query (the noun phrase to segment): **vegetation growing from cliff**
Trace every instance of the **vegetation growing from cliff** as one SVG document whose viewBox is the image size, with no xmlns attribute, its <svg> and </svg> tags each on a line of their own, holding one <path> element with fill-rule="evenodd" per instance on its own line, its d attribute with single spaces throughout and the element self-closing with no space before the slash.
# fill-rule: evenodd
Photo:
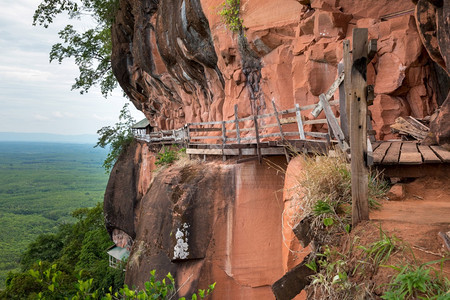
<svg viewBox="0 0 450 300">
<path fill-rule="evenodd" d="M 343 231 L 350 232 L 351 216 L 351 205 L 352 201 L 351 192 L 351 180 L 350 167 L 343 155 L 339 155 L 335 157 L 330 156 L 304 157 L 304 162 L 301 174 L 298 176 L 297 195 L 301 195 L 295 201 L 299 214 L 294 216 L 292 223 L 296 223 L 300 220 L 307 218 L 311 218 L 311 227 L 314 233 L 319 233 L 326 229 L 326 234 L 321 236 L 325 239 L 322 243 L 330 243 L 334 233 Z M 379 204 L 376 199 L 384 194 L 387 190 L 388 186 L 387 182 L 383 180 L 381 174 L 377 173 L 372 173 L 369 182 L 369 204 L 372 209 L 377 208 Z"/>
<path fill-rule="evenodd" d="M 121 153 L 130 145 L 133 140 L 132 125 L 136 122 L 132 116 L 128 108 L 129 103 L 126 103 L 122 109 L 119 116 L 119 120 L 114 127 L 108 126 L 103 127 L 97 131 L 99 138 L 97 144 L 94 146 L 104 148 L 109 145 L 109 152 L 106 157 L 104 161 L 103 166 L 107 173 L 111 170 Z"/>
<path fill-rule="evenodd" d="M 343 157 L 304 157 L 298 181 L 297 199 L 293 199 L 299 212 L 291 223 L 302 225 L 298 221 L 303 220 L 308 228 L 301 228 L 302 233 L 308 231 L 311 237 L 312 259 L 305 264 L 316 273 L 310 277 L 311 282 L 307 288 L 308 299 L 374 299 L 379 298 L 392 300 L 397 299 L 450 299 L 450 283 L 441 269 L 431 266 L 442 264 L 449 259 L 448 254 L 432 254 L 442 257 L 442 259 L 425 263 L 419 262 L 410 246 L 391 232 L 383 230 L 380 225 L 368 222 L 361 224 L 355 228 L 351 228 L 351 179 L 349 166 Z M 384 195 L 388 186 L 378 173 L 372 173 L 369 182 L 369 198 L 373 209 L 380 205 L 376 199 Z"/>
<path fill-rule="evenodd" d="M 106 153 L 103 149 L 93 149 L 92 145 L 45 143 L 3 142 L 0 145 L 0 219 L 0 275 L 0 289 L 4 287 L 4 282 L 9 271 L 18 271 L 20 256 L 27 246 L 41 234 L 55 233 L 58 229 L 58 224 L 76 221 L 69 215 L 72 211 L 81 207 L 91 207 L 102 200 L 107 180 L 101 165 Z M 53 239 L 47 241 L 55 246 Z"/>
<path fill-rule="evenodd" d="M 111 66 L 111 55 L 112 51 L 111 36 L 111 26 L 114 20 L 115 14 L 118 8 L 119 0 L 43 0 L 36 10 L 33 17 L 33 25 L 40 25 L 46 28 L 53 22 L 57 15 L 64 14 L 68 14 L 71 19 L 87 19 L 94 24 L 94 28 L 79 31 L 73 24 L 68 24 L 64 29 L 59 32 L 59 36 L 62 42 L 54 45 L 50 52 L 50 62 L 55 60 L 61 63 L 64 59 L 73 58 L 79 69 L 79 75 L 72 86 L 72 89 L 79 89 L 81 94 L 86 93 L 93 85 L 99 85 L 102 93 L 106 97 L 117 86 L 117 82 L 113 74 Z"/>
<path fill-rule="evenodd" d="M 345 238 L 344 246 L 332 245 L 324 245 L 321 252 L 317 253 L 316 259 L 306 265 L 317 273 L 311 276 L 311 283 L 307 289 L 309 299 L 374 299 L 378 298 L 391 300 L 404 299 L 450 299 L 450 282 L 445 276 L 442 269 L 432 267 L 432 265 L 441 265 L 446 258 L 422 264 L 417 261 L 410 247 L 400 239 L 368 224 L 364 229 Z M 373 236 L 377 229 L 380 233 L 378 238 Z"/>
<path fill-rule="evenodd" d="M 159 153 L 157 155 L 157 160 L 155 161 L 155 165 L 163 166 L 165 165 L 169 165 L 171 164 L 182 156 L 186 151 L 185 147 L 178 150 L 171 147 L 172 148 L 163 147 Z"/>
<path fill-rule="evenodd" d="M 224 23 L 231 31 L 237 33 L 241 31 L 243 26 L 243 21 L 240 17 L 240 0 L 224 0 L 226 1 L 222 3 L 221 7 L 221 10 L 217 13 L 221 16 Z"/>
</svg>

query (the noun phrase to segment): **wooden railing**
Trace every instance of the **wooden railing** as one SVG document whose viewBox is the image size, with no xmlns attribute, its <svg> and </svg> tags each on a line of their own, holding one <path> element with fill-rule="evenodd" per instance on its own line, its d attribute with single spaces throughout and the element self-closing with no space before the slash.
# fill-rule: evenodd
<svg viewBox="0 0 450 300">
<path fill-rule="evenodd" d="M 274 102 L 272 100 L 273 113 L 238 118 L 238 106 L 235 105 L 234 119 L 223 121 L 218 121 L 191 123 L 187 123 L 184 127 L 174 130 L 164 130 L 142 135 L 135 135 L 135 138 L 141 140 L 151 143 L 159 143 L 168 144 L 172 143 L 197 144 L 245 144 L 254 143 L 258 144 L 263 140 L 282 140 L 297 139 L 304 140 L 308 137 L 315 139 L 321 139 L 330 142 L 330 133 L 305 131 L 303 126 L 318 124 L 330 124 L 329 117 L 325 118 L 306 120 L 302 114 L 305 111 L 317 109 L 317 104 L 302 106 L 296 104 L 294 108 L 278 111 Z M 325 102 L 331 106 L 338 105 L 339 100 Z M 275 127 L 275 131 L 270 129 Z"/>
<path fill-rule="evenodd" d="M 319 103 L 303 106 L 296 104 L 294 108 L 278 111 L 274 101 L 272 100 L 273 113 L 250 116 L 242 118 L 238 118 L 238 106 L 234 105 L 234 118 L 230 120 L 192 123 L 187 123 L 184 127 L 174 130 L 165 130 L 143 135 L 134 135 L 138 139 L 151 143 L 170 144 L 184 144 L 188 149 L 193 148 L 197 145 L 216 145 L 209 152 L 216 154 L 220 151 L 225 157 L 226 153 L 230 153 L 229 149 L 225 152 L 225 148 L 232 146 L 240 150 L 232 152 L 241 156 L 246 145 L 256 145 L 256 152 L 261 161 L 261 143 L 269 141 L 305 141 L 309 144 L 314 141 L 330 144 L 333 137 L 345 152 L 349 148 L 346 139 L 340 125 L 340 120 L 334 114 L 331 106 L 341 105 L 340 110 L 342 115 L 342 100 L 330 100 L 338 88 L 342 88 L 345 73 L 340 72 L 337 78 L 327 91 L 319 96 Z M 304 125 L 328 124 L 328 132 L 305 131 Z M 323 110 L 326 118 L 317 118 Z M 309 110 L 311 119 L 304 117 Z M 285 149 L 286 157 L 289 161 L 289 155 Z M 217 147 L 221 145 L 221 151 Z"/>
</svg>

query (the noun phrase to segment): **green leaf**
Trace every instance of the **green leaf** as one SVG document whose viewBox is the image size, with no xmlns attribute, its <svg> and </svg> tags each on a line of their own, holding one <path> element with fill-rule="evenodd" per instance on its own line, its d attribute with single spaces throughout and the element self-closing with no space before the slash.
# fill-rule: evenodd
<svg viewBox="0 0 450 300">
<path fill-rule="evenodd" d="M 323 224 L 328 227 L 329 226 L 333 225 L 334 223 L 334 219 L 330 217 L 328 218 L 324 218 L 323 220 Z"/>
</svg>

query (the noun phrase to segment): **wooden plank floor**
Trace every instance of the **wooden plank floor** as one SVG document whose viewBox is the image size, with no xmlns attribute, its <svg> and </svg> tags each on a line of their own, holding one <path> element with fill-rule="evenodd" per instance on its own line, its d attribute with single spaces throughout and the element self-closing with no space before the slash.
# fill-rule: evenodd
<svg viewBox="0 0 450 300">
<path fill-rule="evenodd" d="M 416 142 L 405 142 L 397 141 L 391 142 L 388 141 L 384 142 L 375 142 L 374 147 L 373 156 L 375 165 L 394 165 L 398 164 L 403 165 L 432 164 L 435 163 L 450 163 L 450 152 L 439 146 L 430 146 L 422 145 Z"/>
</svg>

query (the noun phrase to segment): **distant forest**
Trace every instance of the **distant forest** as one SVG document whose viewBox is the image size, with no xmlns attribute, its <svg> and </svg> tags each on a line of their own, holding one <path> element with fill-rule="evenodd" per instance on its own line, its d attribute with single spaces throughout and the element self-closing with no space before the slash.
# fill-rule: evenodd
<svg viewBox="0 0 450 300">
<path fill-rule="evenodd" d="M 71 212 L 77 209 L 87 207 L 94 207 L 98 202 L 102 202 L 108 176 L 102 167 L 103 161 L 107 153 L 104 149 L 96 148 L 88 144 L 75 144 L 24 142 L 0 142 L 0 229 L 0 289 L 4 288 L 5 279 L 10 271 L 19 271 L 19 263 L 21 255 L 26 249 L 28 244 L 34 241 L 40 234 L 57 233 L 61 224 L 74 223 L 76 219 L 71 216 Z"/>
</svg>

